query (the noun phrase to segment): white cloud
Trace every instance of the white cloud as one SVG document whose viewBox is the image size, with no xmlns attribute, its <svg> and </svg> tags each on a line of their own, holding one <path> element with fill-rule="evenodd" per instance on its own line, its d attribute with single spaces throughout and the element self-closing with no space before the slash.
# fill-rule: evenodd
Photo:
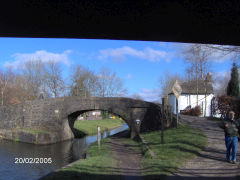
<svg viewBox="0 0 240 180">
<path fill-rule="evenodd" d="M 112 48 L 101 50 L 99 51 L 100 55 L 97 57 L 102 60 L 110 58 L 112 61 L 116 62 L 120 62 L 124 60 L 125 60 L 126 56 L 131 56 L 147 60 L 151 62 L 155 62 L 163 60 L 169 62 L 173 54 L 165 51 L 153 49 L 149 47 L 147 47 L 141 51 L 127 46 L 124 46 L 126 47 L 112 49 Z"/>
<path fill-rule="evenodd" d="M 5 62 L 4 66 L 7 67 L 11 66 L 12 67 L 16 67 L 25 62 L 31 60 L 42 60 L 43 62 L 47 62 L 51 60 L 57 62 L 64 63 L 62 64 L 68 65 L 70 64 L 68 56 L 72 52 L 71 50 L 67 50 L 62 53 L 54 53 L 43 50 L 40 50 L 33 53 L 17 53 L 12 55 L 12 56 L 15 60 L 12 62 Z"/>
<path fill-rule="evenodd" d="M 147 101 L 153 102 L 154 101 L 159 101 L 160 99 L 160 89 L 144 89 L 146 88 L 140 90 L 142 91 L 141 92 L 136 94 L 138 95 L 143 99 Z"/>
<path fill-rule="evenodd" d="M 214 73 L 213 76 L 213 87 L 216 92 L 220 92 L 221 90 L 221 92 L 226 91 L 227 86 L 229 81 L 231 78 L 231 70 L 226 70 L 228 71 L 223 71 Z M 240 72 L 240 68 L 238 68 L 238 72 Z M 239 73 L 239 77 L 240 79 L 240 75 Z"/>
<path fill-rule="evenodd" d="M 230 76 L 231 71 L 223 71 L 219 72 L 215 72 L 214 74 L 216 78 L 223 78 L 227 76 L 227 77 L 231 77 Z"/>
<path fill-rule="evenodd" d="M 132 79 L 132 75 L 131 74 L 127 74 L 126 79 Z"/>
<path fill-rule="evenodd" d="M 218 72 L 214 73 L 213 78 L 213 87 L 215 92 L 224 91 L 224 89 L 221 89 L 225 87 L 226 89 L 228 82 L 229 81 L 231 72 L 229 71 L 221 71 L 223 72 Z"/>
<path fill-rule="evenodd" d="M 226 45 L 212 45 L 210 46 L 215 47 L 215 49 L 211 49 L 213 53 L 211 57 L 210 58 L 212 61 L 219 62 L 219 63 L 235 59 L 235 57 L 236 59 L 239 55 L 240 54 L 233 51 L 231 52 L 229 51 L 223 51 L 218 49 L 224 49 L 222 48 L 228 49 L 230 50 L 235 48 L 234 46 Z"/>
<path fill-rule="evenodd" d="M 212 45 L 212 44 L 209 46 L 216 47 L 214 48 L 209 48 L 208 46 L 204 46 L 201 48 L 208 50 L 206 51 L 211 51 L 212 54 L 211 55 L 208 59 L 211 61 L 218 63 L 221 63 L 232 60 L 232 59 L 236 58 L 236 55 L 233 51 L 232 53 L 226 51 L 222 51 L 216 48 L 218 48 L 224 48 L 222 47 L 228 48 L 232 48 L 232 46 L 222 45 Z M 175 46 L 179 54 L 181 54 L 181 52 L 189 47 L 190 46 L 195 44 L 189 43 L 179 43 L 175 45 Z"/>
<path fill-rule="evenodd" d="M 212 61 L 220 63 L 231 60 L 234 58 L 234 54 L 233 53 L 225 54 L 222 52 L 218 50 L 214 52 L 209 59 Z"/>
</svg>

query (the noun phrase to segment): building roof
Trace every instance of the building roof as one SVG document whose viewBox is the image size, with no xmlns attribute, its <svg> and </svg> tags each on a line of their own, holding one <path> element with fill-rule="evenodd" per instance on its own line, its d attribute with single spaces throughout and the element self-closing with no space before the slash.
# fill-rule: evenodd
<svg viewBox="0 0 240 180">
<path fill-rule="evenodd" d="M 182 89 L 182 93 L 180 94 L 197 94 L 197 81 L 190 81 L 188 82 L 184 82 L 180 84 L 180 85 Z M 205 84 L 204 80 L 199 80 L 198 83 L 198 94 L 205 94 Z M 211 82 L 207 82 L 206 87 L 206 94 L 212 94 L 213 92 L 213 87 Z M 169 94 L 173 94 L 172 90 Z"/>
</svg>

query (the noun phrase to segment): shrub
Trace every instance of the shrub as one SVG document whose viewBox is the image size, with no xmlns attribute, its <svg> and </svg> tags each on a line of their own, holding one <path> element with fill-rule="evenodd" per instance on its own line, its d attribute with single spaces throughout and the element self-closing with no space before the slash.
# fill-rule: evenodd
<svg viewBox="0 0 240 180">
<path fill-rule="evenodd" d="M 192 111 L 192 116 L 200 116 L 201 114 L 201 110 L 200 106 L 197 106 L 193 108 Z"/>
<path fill-rule="evenodd" d="M 195 106 L 194 108 L 188 109 L 184 111 L 183 110 L 181 114 L 186 115 L 196 116 L 200 116 L 201 114 L 201 110 L 200 106 Z"/>
<path fill-rule="evenodd" d="M 233 96 L 232 100 L 233 98 L 232 102 L 231 106 L 232 104 L 232 109 L 235 113 L 235 115 L 238 119 L 240 116 L 240 98 L 234 98 Z"/>
<path fill-rule="evenodd" d="M 233 110 L 234 111 L 237 118 L 239 117 L 240 113 L 240 98 L 235 98 L 230 96 L 225 95 L 217 97 L 217 106 L 220 112 L 220 113 L 224 118 L 230 110 Z"/>
<path fill-rule="evenodd" d="M 232 110 L 233 106 L 232 108 L 232 97 L 225 95 L 221 96 L 220 95 L 217 99 L 217 103 L 218 101 L 217 105 L 221 115 L 224 117 L 225 117 L 228 111 Z"/>
</svg>

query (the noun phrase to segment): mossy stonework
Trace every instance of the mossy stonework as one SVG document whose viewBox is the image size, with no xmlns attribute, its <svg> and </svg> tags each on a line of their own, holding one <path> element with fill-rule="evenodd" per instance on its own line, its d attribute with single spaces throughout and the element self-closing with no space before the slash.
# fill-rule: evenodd
<svg viewBox="0 0 240 180">
<path fill-rule="evenodd" d="M 43 132 L 45 131 L 37 130 L 31 130 L 19 129 L 16 129 L 12 130 L 1 130 L 1 137 L 8 140 L 12 140 L 16 142 L 23 142 L 35 144 L 48 144 L 49 140 L 53 140 L 54 136 L 54 134 Z"/>
<path fill-rule="evenodd" d="M 21 104 L 0 107 L 0 136 L 6 139 L 10 139 L 14 140 L 16 134 L 20 141 L 32 143 L 45 144 L 53 143 L 74 138 L 73 129 L 74 123 L 78 116 L 86 111 L 99 110 L 104 110 L 119 116 L 127 123 L 131 130 L 134 137 L 138 132 L 136 121 L 137 119 L 141 120 L 140 132 L 146 132 L 146 131 L 159 129 L 161 125 L 161 107 L 156 104 L 144 101 L 127 98 L 98 98 L 94 97 L 90 98 L 70 97 L 65 97 L 63 98 L 47 99 L 31 101 L 27 101 Z M 47 133 L 40 133 L 42 132 L 49 132 Z M 19 129 L 25 129 L 20 131 Z"/>
</svg>

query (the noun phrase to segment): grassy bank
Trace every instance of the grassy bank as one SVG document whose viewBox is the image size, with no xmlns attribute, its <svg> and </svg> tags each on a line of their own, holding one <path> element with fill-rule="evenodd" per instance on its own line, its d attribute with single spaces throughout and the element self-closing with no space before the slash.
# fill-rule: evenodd
<svg viewBox="0 0 240 180">
<path fill-rule="evenodd" d="M 178 128 L 170 129 L 165 131 L 165 144 L 161 144 L 161 131 L 157 131 L 148 133 L 141 134 L 144 138 L 149 144 L 151 150 L 155 153 L 156 157 L 153 160 L 151 157 L 145 146 L 139 142 L 134 141 L 126 138 L 123 142 L 132 148 L 137 152 L 141 151 L 143 155 L 142 160 L 142 176 L 144 176 L 144 179 L 158 179 L 167 174 L 175 171 L 188 160 L 192 158 L 198 154 L 207 144 L 207 140 L 201 131 L 194 129 L 189 126 L 181 126 Z M 113 153 L 111 151 L 111 145 L 108 138 L 103 140 L 99 151 L 98 147 L 96 143 L 90 146 L 88 150 L 89 157 L 87 159 L 77 163 L 70 167 L 63 169 L 44 179 L 44 180 L 55 179 L 92 179 L 96 180 L 109 179 L 125 179 L 119 172 L 116 161 L 113 157 Z"/>
<path fill-rule="evenodd" d="M 178 128 L 170 129 L 165 131 L 164 138 L 165 143 L 161 145 L 161 131 L 157 131 L 149 133 L 141 134 L 144 138 L 149 144 L 151 150 L 155 153 L 156 157 L 152 160 L 150 154 L 143 145 L 142 147 L 143 151 L 145 151 L 144 156 L 142 160 L 142 164 L 144 168 L 143 175 L 166 175 L 170 173 L 175 171 L 188 160 L 199 154 L 199 153 L 207 144 L 207 139 L 203 133 L 199 130 L 192 128 L 189 126 L 181 126 Z"/>
<path fill-rule="evenodd" d="M 40 179 L 43 180 L 51 180 L 55 179 L 68 180 L 76 179 L 87 180 L 99 180 L 112 179 L 116 179 L 116 175 L 117 161 L 113 158 L 110 145 L 109 143 L 109 139 L 108 138 L 103 140 L 101 145 L 99 149 L 97 143 L 92 144 L 89 148 L 88 151 L 88 158 L 75 164 L 71 167 L 63 168 L 59 171 L 56 172 L 52 174 L 47 177 Z M 122 177 L 117 178 L 118 179 Z"/>
<path fill-rule="evenodd" d="M 117 127 L 122 125 L 123 121 L 118 118 L 114 119 L 107 119 L 97 120 L 79 121 L 75 121 L 74 126 L 77 130 L 84 132 L 85 134 L 92 135 L 97 133 L 97 126 L 99 126 L 102 132 L 106 130 L 113 129 Z"/>
</svg>

